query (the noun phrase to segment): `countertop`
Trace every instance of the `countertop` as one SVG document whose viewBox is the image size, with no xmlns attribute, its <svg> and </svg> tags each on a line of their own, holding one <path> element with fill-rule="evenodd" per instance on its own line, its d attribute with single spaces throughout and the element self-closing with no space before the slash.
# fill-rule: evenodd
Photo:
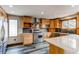
<svg viewBox="0 0 79 59">
<path fill-rule="evenodd" d="M 70 33 L 66 33 L 58 32 L 53 32 L 53 33 L 64 34 L 68 34 Z"/>
<path fill-rule="evenodd" d="M 53 38 L 54 37 L 50 38 L 43 39 L 50 44 L 53 44 L 65 50 L 65 51 L 69 51 L 73 53 L 79 53 L 79 35 L 73 34 L 69 34 L 69 35 L 57 37 Z"/>
</svg>

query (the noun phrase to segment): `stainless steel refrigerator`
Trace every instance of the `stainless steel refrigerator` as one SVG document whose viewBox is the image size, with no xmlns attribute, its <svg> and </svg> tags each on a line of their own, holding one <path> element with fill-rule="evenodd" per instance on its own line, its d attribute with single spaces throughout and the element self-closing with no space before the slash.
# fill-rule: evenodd
<svg viewBox="0 0 79 59">
<path fill-rule="evenodd" d="M 6 49 L 8 40 L 8 24 L 7 20 L 2 17 L 0 17 L 0 54 L 5 54 L 6 53 Z"/>
</svg>

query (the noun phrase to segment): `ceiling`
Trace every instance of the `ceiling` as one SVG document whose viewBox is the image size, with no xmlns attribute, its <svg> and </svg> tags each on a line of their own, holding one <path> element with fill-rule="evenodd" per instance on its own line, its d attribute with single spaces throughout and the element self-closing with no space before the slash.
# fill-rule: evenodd
<svg viewBox="0 0 79 59">
<path fill-rule="evenodd" d="M 61 17 L 73 14 L 79 11 L 79 5 L 74 5 L 76 6 L 72 5 L 73 6 L 69 5 L 11 5 L 13 6 L 9 5 L 4 5 L 0 6 L 6 11 L 6 13 L 14 15 L 25 16 L 33 16 L 39 18 L 52 18 Z"/>
</svg>

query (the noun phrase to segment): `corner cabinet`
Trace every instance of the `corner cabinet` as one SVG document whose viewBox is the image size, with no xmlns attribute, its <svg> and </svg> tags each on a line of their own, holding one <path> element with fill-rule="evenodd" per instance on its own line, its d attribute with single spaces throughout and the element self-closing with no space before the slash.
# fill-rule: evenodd
<svg viewBox="0 0 79 59">
<path fill-rule="evenodd" d="M 60 19 L 58 17 L 55 21 L 54 19 L 55 28 L 61 28 L 61 24 L 62 24 Z"/>
<path fill-rule="evenodd" d="M 50 25 L 49 32 L 55 32 L 55 23 L 54 25 L 55 20 L 51 19 L 50 20 Z"/>
<path fill-rule="evenodd" d="M 61 28 L 62 24 L 61 20 L 59 19 L 61 18 L 57 18 L 55 19 L 51 19 L 50 24 L 49 32 L 55 32 L 57 28 Z"/>
</svg>

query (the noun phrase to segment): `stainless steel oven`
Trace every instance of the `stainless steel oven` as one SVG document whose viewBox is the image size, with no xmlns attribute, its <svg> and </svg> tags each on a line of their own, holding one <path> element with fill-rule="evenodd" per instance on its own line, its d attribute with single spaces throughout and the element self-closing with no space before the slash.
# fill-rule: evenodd
<svg viewBox="0 0 79 59">
<path fill-rule="evenodd" d="M 43 33 L 42 32 L 38 30 L 39 31 L 35 31 L 33 32 L 34 36 L 34 43 L 40 43 L 44 41 L 43 37 Z"/>
</svg>

